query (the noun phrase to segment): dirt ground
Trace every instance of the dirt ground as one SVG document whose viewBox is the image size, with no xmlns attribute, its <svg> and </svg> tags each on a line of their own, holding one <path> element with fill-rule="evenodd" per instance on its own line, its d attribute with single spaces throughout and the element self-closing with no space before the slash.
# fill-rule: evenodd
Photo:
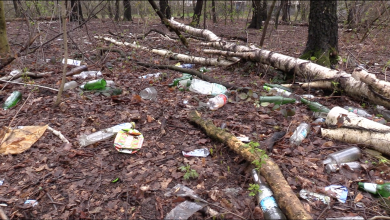
<svg viewBox="0 0 390 220">
<path fill-rule="evenodd" d="M 113 80 L 116 86 L 123 90 L 122 95 L 109 97 L 99 93 L 83 92 L 78 88 L 64 92 L 62 102 L 59 107 L 53 107 L 57 92 L 46 89 L 13 84 L 1 85 L 2 103 L 12 91 L 17 90 L 23 92 L 23 100 L 13 109 L 0 111 L 0 125 L 7 126 L 47 125 L 61 132 L 71 143 L 65 144 L 49 130 L 28 150 L 18 155 L 0 155 L 0 203 L 7 216 L 12 219 L 162 219 L 174 208 L 186 198 L 163 196 L 168 190 L 178 184 L 182 184 L 194 190 L 198 196 L 214 205 L 208 206 L 219 213 L 217 218 L 236 219 L 238 215 L 246 219 L 263 219 L 262 213 L 256 206 L 256 199 L 249 195 L 248 187 L 253 181 L 250 171 L 253 167 L 223 144 L 210 139 L 200 128 L 188 121 L 187 113 L 194 108 L 201 112 L 203 118 L 212 120 L 217 127 L 225 125 L 225 130 L 235 135 L 246 135 L 251 141 L 260 143 L 260 148 L 265 148 L 265 140 L 278 131 L 285 131 L 286 135 L 276 143 L 269 155 L 279 166 L 287 181 L 298 196 L 301 189 L 312 191 L 317 187 L 333 185 L 345 185 L 349 191 L 346 204 L 332 198 L 329 206 L 319 202 L 311 202 L 301 199 L 304 206 L 314 219 L 350 216 L 361 216 L 368 219 L 374 216 L 384 216 L 389 207 L 383 202 L 387 200 L 357 189 L 357 181 L 374 182 L 387 181 L 390 170 L 386 159 L 380 160 L 367 153 L 365 146 L 359 145 L 363 153 L 359 161 L 364 165 L 362 170 L 342 169 L 338 172 L 327 174 L 321 162 L 330 153 L 347 148 L 353 145 L 323 138 L 319 134 L 312 131 L 299 147 L 290 147 L 289 138 L 300 122 L 314 122 L 313 113 L 302 104 L 289 104 L 275 110 L 271 106 L 257 106 L 254 99 L 236 99 L 216 111 L 200 108 L 199 103 L 208 101 L 207 96 L 168 87 L 174 78 L 180 77 L 181 73 L 169 70 L 158 70 L 140 66 L 135 62 L 145 62 L 154 64 L 173 65 L 179 61 L 170 59 L 136 49 L 112 46 L 125 52 L 126 58 L 115 52 L 101 54 L 97 48 L 108 47 L 108 43 L 94 39 L 94 35 L 109 35 L 108 31 L 121 35 L 124 41 L 131 42 L 151 29 L 158 29 L 173 37 L 158 20 L 123 22 L 114 22 L 110 20 L 92 20 L 85 26 L 69 33 L 69 58 L 81 60 L 89 66 L 89 70 L 101 70 L 106 80 Z M 367 69 L 382 79 L 386 79 L 387 63 L 390 57 L 388 31 L 384 29 L 374 29 L 371 36 L 360 44 L 359 40 L 364 33 L 356 33 L 340 28 L 339 33 L 339 50 L 344 63 L 334 67 L 351 72 L 356 62 L 366 64 Z M 58 88 L 62 73 L 63 41 L 60 37 L 31 54 L 21 57 L 0 72 L 7 75 L 14 69 L 23 69 L 33 72 L 54 72 L 47 78 L 24 78 L 25 82 L 54 88 Z M 259 65 L 241 64 L 230 68 L 213 67 L 207 74 L 221 81 L 248 88 L 260 95 L 266 94 L 262 87 L 265 82 L 287 83 L 292 81 L 278 71 Z M 134 154 L 119 153 L 113 146 L 114 137 L 86 147 L 80 147 L 77 137 L 126 122 L 134 122 L 145 139 L 141 150 Z M 265 48 L 283 54 L 297 57 L 304 48 L 307 36 L 307 26 L 279 25 L 278 29 L 270 31 L 265 42 Z M 168 49 L 179 53 L 212 57 L 199 51 L 201 47 L 196 39 L 190 39 L 190 48 L 185 48 L 176 40 L 168 40 L 153 32 L 144 39 L 138 39 L 139 44 L 147 47 Z M 208 23 L 208 29 L 228 40 L 232 36 L 247 37 L 250 43 L 258 44 L 261 34 L 260 30 L 245 30 L 245 19 L 234 23 Z M 366 100 L 353 100 L 337 91 L 297 91 L 314 94 L 319 102 L 329 108 L 346 105 L 365 108 L 373 114 L 373 105 Z M 11 47 L 16 50 L 28 40 L 29 28 L 24 22 L 12 22 L 6 24 Z M 32 46 L 38 46 L 60 32 L 59 21 L 39 23 L 40 36 Z M 140 91 L 150 86 L 156 87 L 158 94 L 157 101 L 141 100 L 138 95 Z M 182 152 L 207 147 L 210 151 L 209 157 L 183 157 Z M 196 179 L 184 180 L 184 173 L 178 167 L 188 165 L 200 175 Z M 210 214 L 204 209 L 195 213 L 190 219 L 211 219 Z M 139 79 L 141 75 L 162 72 L 162 77 L 152 79 Z M 286 117 L 281 113 L 286 110 L 295 110 L 295 115 Z M 24 204 L 27 199 L 37 200 L 38 204 L 34 206 Z M 69 23 L 68 30 L 77 27 L 77 23 Z M 89 80 L 76 79 L 80 83 Z M 195 69 L 204 66 L 196 64 Z"/>
</svg>

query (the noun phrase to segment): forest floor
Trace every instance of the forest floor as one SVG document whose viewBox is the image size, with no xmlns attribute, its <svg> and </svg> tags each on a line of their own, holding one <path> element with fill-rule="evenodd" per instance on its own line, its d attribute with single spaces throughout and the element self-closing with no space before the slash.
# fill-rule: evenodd
<svg viewBox="0 0 390 220">
<path fill-rule="evenodd" d="M 83 92 L 78 88 L 64 92 L 62 103 L 57 107 L 52 107 L 58 92 L 46 89 L 13 84 L 0 85 L 1 104 L 11 92 L 17 90 L 23 92 L 23 101 L 10 110 L 0 110 L 0 125 L 8 126 L 48 125 L 62 133 L 71 143 L 66 145 L 48 129 L 30 149 L 15 155 L 0 155 L 0 205 L 10 219 L 66 219 L 70 218 L 95 219 L 162 219 L 185 198 L 163 196 L 175 185 L 182 184 L 194 190 L 198 196 L 214 205 L 208 206 L 219 213 L 219 218 L 239 218 L 230 212 L 248 219 L 262 219 L 262 213 L 256 206 L 255 197 L 249 196 L 248 185 L 254 183 L 250 173 L 252 166 L 224 145 L 211 139 L 197 126 L 189 122 L 187 113 L 194 108 L 201 112 L 203 118 L 212 120 L 218 128 L 224 123 L 225 130 L 235 135 L 245 135 L 253 142 L 260 142 L 260 148 L 266 148 L 265 140 L 278 131 L 285 131 L 286 135 L 276 143 L 269 155 L 279 166 L 286 179 L 296 194 L 302 189 L 314 191 L 315 186 L 344 185 L 349 191 L 346 204 L 332 198 L 330 205 L 300 199 L 304 206 L 314 219 L 362 215 L 365 219 L 386 215 L 383 199 L 357 189 L 357 181 L 378 182 L 387 180 L 390 170 L 386 160 L 380 160 L 367 153 L 365 145 L 359 145 L 363 154 L 359 160 L 365 169 L 355 170 L 343 168 L 338 172 L 327 174 L 321 162 L 329 154 L 355 145 L 324 138 L 313 130 L 299 147 L 290 147 L 289 139 L 296 127 L 303 121 L 310 123 L 315 120 L 312 113 L 304 104 L 287 104 L 273 111 L 273 105 L 265 106 L 256 105 L 256 99 L 238 99 L 215 111 L 199 107 L 199 102 L 207 102 L 209 97 L 191 92 L 168 87 L 174 78 L 180 77 L 181 73 L 170 70 L 158 70 L 137 65 L 136 61 L 155 64 L 174 65 L 177 61 L 136 49 L 112 46 L 125 52 L 126 58 L 115 52 L 100 54 L 97 48 L 110 46 L 106 42 L 94 39 L 95 35 L 109 35 L 108 31 L 122 35 L 124 41 L 131 42 L 151 29 L 157 29 L 175 37 L 156 19 L 143 21 L 125 22 L 114 22 L 110 20 L 92 20 L 85 26 L 69 33 L 69 58 L 80 60 L 88 65 L 89 70 L 101 70 L 105 79 L 114 81 L 116 86 L 123 90 L 122 95 L 109 97 L 99 93 Z M 339 28 L 339 43 L 340 55 L 345 62 L 336 67 L 350 72 L 355 66 L 354 60 L 358 60 L 381 79 L 386 79 L 387 65 L 390 57 L 388 31 L 384 29 L 374 29 L 371 36 L 360 44 L 359 39 L 364 33 L 355 33 Z M 49 77 L 35 79 L 26 77 L 25 82 L 57 89 L 62 75 L 63 37 L 59 37 L 34 53 L 17 59 L 0 72 L 7 75 L 16 68 L 36 73 L 54 71 Z M 206 74 L 218 80 L 242 87 L 248 87 L 260 95 L 266 95 L 263 83 L 290 83 L 281 72 L 259 65 L 240 64 L 230 68 L 214 67 Z M 119 153 L 114 147 L 112 138 L 81 148 L 77 137 L 126 122 L 135 122 L 136 128 L 145 136 L 142 148 L 134 154 Z M 272 29 L 270 38 L 267 33 L 264 49 L 296 57 L 303 51 L 307 38 L 307 26 L 279 25 L 277 30 Z M 190 49 L 185 48 L 176 40 L 163 39 L 159 33 L 152 32 L 144 39 L 136 40 L 140 45 L 171 50 L 175 52 L 206 57 L 211 56 L 202 53 L 197 40 L 190 38 Z M 300 94 L 309 93 L 316 95 L 315 100 L 328 107 L 345 106 L 363 107 L 372 114 L 374 106 L 365 100 L 353 100 L 338 91 L 323 91 L 314 89 L 310 91 L 296 91 Z M 258 30 L 245 30 L 245 20 L 225 24 L 221 21 L 217 24 L 208 23 L 208 29 L 227 40 L 232 36 L 248 37 L 249 42 L 258 45 L 262 32 Z M 12 22 L 6 24 L 11 47 L 16 50 L 27 41 L 30 29 L 25 22 Z M 39 22 L 39 29 L 42 34 L 32 46 L 40 45 L 62 30 L 58 21 L 53 22 Z M 157 101 L 141 100 L 138 95 L 141 90 L 152 85 L 158 92 Z M 209 157 L 184 157 L 181 152 L 207 147 L 210 151 Z M 184 180 L 184 173 L 178 167 L 188 165 L 200 175 L 196 179 Z M 195 213 L 191 218 L 210 219 L 210 214 L 205 209 Z M 163 72 L 160 78 L 144 79 L 138 77 L 151 73 Z M 38 204 L 34 206 L 24 204 L 26 200 L 37 200 Z M 294 110 L 296 115 L 284 117 L 285 110 Z M 76 27 L 77 23 L 68 23 L 68 29 Z M 92 79 L 77 79 L 78 84 Z M 197 64 L 194 69 L 198 69 L 204 65 Z M 68 71 L 75 67 L 68 65 Z"/>
</svg>

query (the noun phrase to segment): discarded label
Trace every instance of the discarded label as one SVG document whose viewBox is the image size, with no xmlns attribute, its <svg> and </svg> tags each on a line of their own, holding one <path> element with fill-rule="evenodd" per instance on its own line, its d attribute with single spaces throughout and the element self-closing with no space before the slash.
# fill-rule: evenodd
<svg viewBox="0 0 390 220">
<path fill-rule="evenodd" d="M 24 204 L 31 204 L 32 206 L 33 207 L 37 205 L 38 205 L 38 201 L 34 200 L 26 200 Z"/>
<path fill-rule="evenodd" d="M 142 146 L 144 138 L 142 134 L 137 130 L 133 129 L 121 129 L 117 134 L 114 143 L 115 148 L 120 152 L 125 153 L 131 154 L 137 152 Z"/>
<path fill-rule="evenodd" d="M 67 63 L 68 65 L 79 66 L 81 65 L 81 61 L 77 60 L 69 59 L 67 59 Z M 63 59 L 62 61 L 63 65 L 65 63 L 65 59 Z"/>
<path fill-rule="evenodd" d="M 345 203 L 347 198 L 348 192 L 348 191 L 347 187 L 340 185 L 332 185 L 325 187 L 326 192 L 327 191 L 331 191 L 331 193 L 335 194 L 335 196 L 338 200 L 339 202 L 344 203 Z"/>
<path fill-rule="evenodd" d="M 183 151 L 182 150 L 183 156 L 188 157 L 194 156 L 197 157 L 207 157 L 210 153 L 208 149 L 204 148 L 202 149 L 198 149 L 191 151 L 187 152 Z"/>
<path fill-rule="evenodd" d="M 331 197 L 316 193 L 315 193 L 302 189 L 299 194 L 301 198 L 305 199 L 312 202 L 319 201 L 323 202 L 325 204 L 329 205 L 330 203 L 330 198 Z"/>
</svg>

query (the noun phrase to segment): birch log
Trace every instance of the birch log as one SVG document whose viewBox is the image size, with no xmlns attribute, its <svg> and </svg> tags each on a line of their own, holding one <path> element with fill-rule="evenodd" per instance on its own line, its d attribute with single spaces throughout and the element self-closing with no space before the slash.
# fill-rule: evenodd
<svg viewBox="0 0 390 220">
<path fill-rule="evenodd" d="M 259 170 L 261 174 L 268 182 L 273 192 L 279 206 L 289 219 L 312 219 L 312 218 L 303 207 L 302 204 L 293 191 L 285 179 L 278 166 L 271 158 L 265 158 L 261 161 L 264 162 Z M 213 138 L 228 145 L 230 149 L 234 151 L 248 161 L 252 162 L 259 159 L 257 156 L 249 151 L 250 147 L 245 145 L 234 136 L 215 126 L 212 121 L 202 119 L 200 114 L 196 111 L 191 111 L 189 114 L 189 120 L 195 123 L 201 127 L 209 137 Z"/>
<path fill-rule="evenodd" d="M 139 49 L 150 52 L 177 60 L 179 60 L 190 63 L 196 63 L 205 65 L 216 66 L 227 66 L 232 64 L 233 62 L 216 58 L 207 58 L 192 56 L 176 53 L 163 49 L 150 49 L 144 46 L 139 45 L 135 43 L 121 42 L 109 37 L 94 36 L 94 38 L 98 39 L 102 39 L 104 40 L 112 43 L 119 46 L 128 46 L 134 48 Z"/>
<path fill-rule="evenodd" d="M 373 149 L 390 156 L 390 127 L 356 115 L 356 114 L 349 112 L 345 109 L 338 107 L 334 107 L 328 114 L 325 122 L 329 127 L 329 129 L 321 129 L 322 136 L 325 137 L 350 143 L 368 145 Z"/>
<path fill-rule="evenodd" d="M 258 48 L 237 45 L 223 41 L 215 37 L 215 34 L 210 31 L 194 30 L 188 26 L 170 20 L 171 24 L 182 30 L 192 34 L 197 34 L 197 36 L 203 36 L 209 34 L 209 37 L 205 36 L 206 39 L 214 39 L 214 42 L 203 43 L 205 45 L 220 49 L 222 50 L 218 52 L 214 51 L 213 52 L 220 55 L 238 57 L 257 62 L 270 65 L 285 72 L 296 74 L 308 80 L 334 81 L 339 83 L 341 89 L 348 95 L 358 99 L 365 98 L 370 102 L 385 106 L 386 108 L 390 108 L 390 97 L 385 94 L 379 94 L 370 90 L 366 84 L 355 79 L 349 74 L 343 71 L 333 70 L 308 61 L 276 53 Z"/>
<path fill-rule="evenodd" d="M 359 80 L 370 86 L 376 91 L 373 91 L 379 94 L 383 94 L 386 97 L 390 97 L 390 82 L 385 81 L 377 79 L 375 75 L 373 74 L 371 74 L 361 68 L 355 68 L 354 72 L 352 73 L 352 77 L 356 79 L 357 80 Z"/>
</svg>

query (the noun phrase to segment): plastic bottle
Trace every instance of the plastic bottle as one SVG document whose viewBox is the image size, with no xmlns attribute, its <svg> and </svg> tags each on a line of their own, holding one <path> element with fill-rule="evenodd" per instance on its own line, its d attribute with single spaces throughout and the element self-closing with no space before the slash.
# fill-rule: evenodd
<svg viewBox="0 0 390 220">
<path fill-rule="evenodd" d="M 183 73 L 181 77 L 179 78 L 175 78 L 171 84 L 169 84 L 170 87 L 179 85 L 181 81 L 188 80 L 192 80 L 192 76 L 191 74 Z"/>
<path fill-rule="evenodd" d="M 16 104 L 20 101 L 22 97 L 22 93 L 18 91 L 14 91 L 5 101 L 3 105 L 3 109 L 6 110 L 11 108 L 15 106 L 16 106 Z"/>
<path fill-rule="evenodd" d="M 364 190 L 373 194 L 381 195 L 383 197 L 388 198 L 390 195 L 390 183 L 379 184 L 369 183 L 365 183 L 359 182 L 358 184 L 359 188 Z"/>
<path fill-rule="evenodd" d="M 295 99 L 291 98 L 286 98 L 282 96 L 261 96 L 259 99 L 261 103 L 266 102 L 273 103 L 281 105 L 282 104 L 295 103 L 296 101 Z"/>
<path fill-rule="evenodd" d="M 328 155 L 327 160 L 326 158 L 323 162 L 323 164 L 338 164 L 355 161 L 359 159 L 361 156 L 362 155 L 360 149 L 357 147 L 351 147 Z"/>
<path fill-rule="evenodd" d="M 196 64 L 182 64 L 177 67 L 179 67 L 183 68 L 190 69 L 196 66 L 194 65 Z"/>
<path fill-rule="evenodd" d="M 356 162 L 352 162 L 342 163 L 340 165 L 336 164 L 327 164 L 325 167 L 325 171 L 326 169 L 327 173 L 336 172 L 340 169 L 341 166 L 347 165 L 352 169 L 360 169 L 361 167 L 360 163 L 355 161 Z"/>
<path fill-rule="evenodd" d="M 352 107 L 348 106 L 346 106 L 342 107 L 350 112 L 354 113 L 360 116 L 368 118 L 372 118 L 372 115 L 370 114 L 366 111 L 362 109 Z"/>
<path fill-rule="evenodd" d="M 162 73 L 159 72 L 157 73 L 152 74 L 148 74 L 138 77 L 144 79 L 145 79 L 153 77 L 155 78 L 160 77 L 158 76 Z"/>
<path fill-rule="evenodd" d="M 225 94 L 222 94 L 218 95 L 208 100 L 207 105 L 209 106 L 210 110 L 216 110 L 220 108 L 226 104 L 228 99 L 226 95 Z"/>
<path fill-rule="evenodd" d="M 83 135 L 78 138 L 78 139 L 80 146 L 84 147 L 97 142 L 105 140 L 113 136 L 121 130 L 123 129 L 127 129 L 134 128 L 134 123 L 124 123 L 108 128 L 104 129 L 88 135 Z"/>
<path fill-rule="evenodd" d="M 270 84 L 266 83 L 263 85 L 273 88 L 279 88 L 287 91 L 292 92 L 292 89 L 287 87 L 281 86 L 283 85 L 275 84 Z"/>
<path fill-rule="evenodd" d="M 87 90 L 97 90 L 104 89 L 106 87 L 106 83 L 105 79 L 99 79 L 91 81 L 90 81 L 85 84 L 79 87 L 82 89 Z"/>
<path fill-rule="evenodd" d="M 106 80 L 106 87 L 114 87 L 115 86 L 115 82 L 112 80 Z"/>
<path fill-rule="evenodd" d="M 263 86 L 264 89 L 269 92 L 273 94 L 273 95 L 287 97 L 291 97 L 292 93 L 290 92 L 276 87 L 272 88 L 267 86 Z"/>
<path fill-rule="evenodd" d="M 263 182 L 261 180 L 258 174 L 256 169 L 252 169 L 252 175 L 255 183 L 259 185 L 259 192 L 257 195 L 257 200 L 261 209 L 262 209 L 264 215 L 264 219 L 287 219 L 283 212 L 281 210 L 278 206 L 274 197 L 273 198 L 273 193 L 269 186 Z"/>
<path fill-rule="evenodd" d="M 299 146 L 302 142 L 307 136 L 310 131 L 310 125 L 306 123 L 302 122 L 304 123 L 299 124 L 299 125 L 296 129 L 293 134 L 290 138 L 290 144 L 294 146 Z"/>
<path fill-rule="evenodd" d="M 155 100 L 157 97 L 157 91 L 154 87 L 151 87 L 147 88 L 141 91 L 140 94 L 141 98 L 144 99 Z"/>
<path fill-rule="evenodd" d="M 193 79 L 191 83 L 191 85 L 189 89 L 190 91 L 206 95 L 212 95 L 225 94 L 227 90 L 225 86 L 218 84 L 214 83 L 210 83 L 202 80 L 197 79 Z"/>
<path fill-rule="evenodd" d="M 73 75 L 74 80 L 75 79 L 79 79 L 94 78 L 101 77 L 102 75 L 101 71 L 84 71 L 79 74 L 75 75 Z"/>
<path fill-rule="evenodd" d="M 79 84 L 75 81 L 71 81 L 64 84 L 63 92 L 64 91 L 69 90 L 77 87 L 78 85 Z"/>
</svg>

